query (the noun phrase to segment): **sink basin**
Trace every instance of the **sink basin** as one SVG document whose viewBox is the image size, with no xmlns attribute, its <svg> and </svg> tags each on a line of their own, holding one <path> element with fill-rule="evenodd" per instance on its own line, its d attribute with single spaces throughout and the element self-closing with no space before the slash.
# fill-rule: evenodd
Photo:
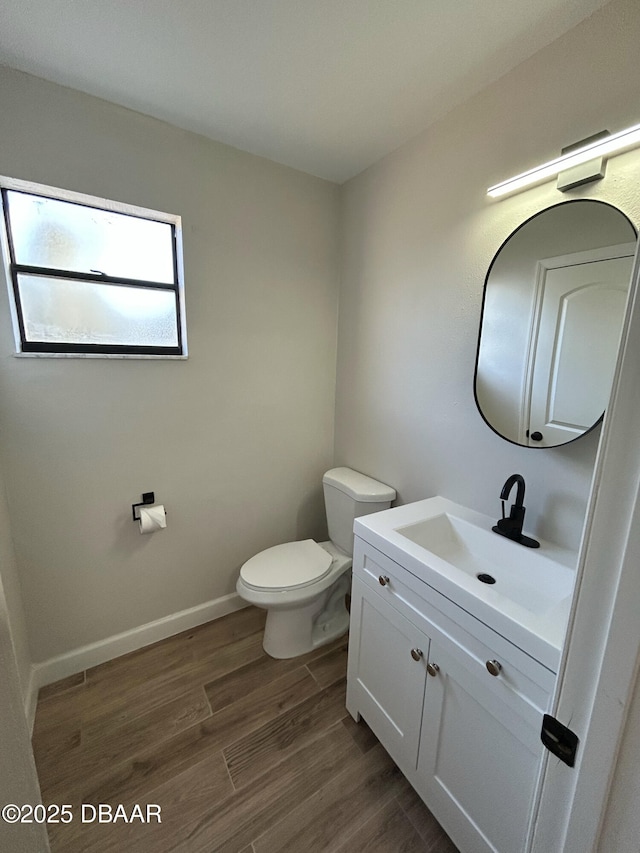
<svg viewBox="0 0 640 853">
<path fill-rule="evenodd" d="M 541 615 L 554 608 L 572 592 L 574 573 L 567 567 L 451 513 L 442 513 L 431 518 L 407 526 L 396 528 L 396 532 L 445 561 L 454 568 L 481 583 L 492 587 L 492 592 L 504 596 L 525 609 Z"/>
<path fill-rule="evenodd" d="M 358 518 L 354 526 L 355 534 L 379 550 L 430 586 L 555 672 L 558 666 L 572 599 L 577 555 L 541 539 L 539 549 L 530 549 L 491 531 L 496 520 L 441 497 L 435 497 Z"/>
</svg>

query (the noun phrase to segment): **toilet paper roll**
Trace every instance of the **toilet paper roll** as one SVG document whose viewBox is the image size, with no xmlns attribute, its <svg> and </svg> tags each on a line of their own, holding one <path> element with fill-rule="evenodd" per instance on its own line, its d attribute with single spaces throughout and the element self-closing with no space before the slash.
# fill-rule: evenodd
<svg viewBox="0 0 640 853">
<path fill-rule="evenodd" d="M 139 507 L 139 525 L 141 534 L 149 534 L 166 527 L 166 513 L 163 505 L 154 505 L 146 507 Z"/>
</svg>

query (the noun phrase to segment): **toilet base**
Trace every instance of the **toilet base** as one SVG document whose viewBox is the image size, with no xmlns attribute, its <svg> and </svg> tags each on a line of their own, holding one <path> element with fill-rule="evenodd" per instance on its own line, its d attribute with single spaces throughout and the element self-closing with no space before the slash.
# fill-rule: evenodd
<svg viewBox="0 0 640 853">
<path fill-rule="evenodd" d="M 346 633 L 349 626 L 349 614 L 346 608 L 345 597 L 350 588 L 350 572 L 347 572 L 328 592 L 328 596 L 323 596 L 305 606 L 284 609 L 268 608 L 263 641 L 263 648 L 268 655 L 277 659 L 286 659 L 299 656 L 328 643 Z"/>
</svg>

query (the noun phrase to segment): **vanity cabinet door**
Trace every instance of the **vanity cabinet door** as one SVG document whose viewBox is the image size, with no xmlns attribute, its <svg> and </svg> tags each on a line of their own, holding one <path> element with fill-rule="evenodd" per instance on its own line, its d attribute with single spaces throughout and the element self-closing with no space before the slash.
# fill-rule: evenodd
<svg viewBox="0 0 640 853">
<path fill-rule="evenodd" d="M 463 648 L 432 641 L 429 655 L 430 669 L 437 665 L 436 675 L 427 679 L 416 783 L 418 790 L 460 849 L 477 853 L 514 853 L 523 849 L 534 788 L 543 750 L 539 735 L 539 725 L 533 726 L 528 707 L 524 703 L 522 716 L 504 701 L 503 693 L 510 690 L 507 672 L 501 684 L 501 674 L 493 677 L 472 654 L 465 661 Z"/>
<path fill-rule="evenodd" d="M 429 638 L 414 626 L 378 594 L 367 588 L 358 577 L 353 577 L 347 695 L 347 709 L 357 721 L 361 714 L 404 773 L 415 771 L 418 749 L 426 676 L 426 665 L 429 653 Z"/>
</svg>

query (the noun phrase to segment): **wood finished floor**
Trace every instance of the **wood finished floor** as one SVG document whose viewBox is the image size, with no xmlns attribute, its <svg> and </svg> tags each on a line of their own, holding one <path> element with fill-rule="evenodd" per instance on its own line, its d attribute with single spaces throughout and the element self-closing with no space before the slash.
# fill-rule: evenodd
<svg viewBox="0 0 640 853">
<path fill-rule="evenodd" d="M 456 853 L 455 847 L 364 724 L 356 725 L 345 710 L 346 638 L 294 660 L 271 660 L 261 648 L 264 612 L 250 607 L 41 689 L 32 739 L 44 802 L 73 805 L 74 821 L 48 827 L 53 853 L 109 853 L 113 851 L 201 853 L 427 853 Z M 160 804 L 162 823 L 81 823 L 80 804 L 123 804 L 129 814 L 134 804 Z"/>
</svg>

